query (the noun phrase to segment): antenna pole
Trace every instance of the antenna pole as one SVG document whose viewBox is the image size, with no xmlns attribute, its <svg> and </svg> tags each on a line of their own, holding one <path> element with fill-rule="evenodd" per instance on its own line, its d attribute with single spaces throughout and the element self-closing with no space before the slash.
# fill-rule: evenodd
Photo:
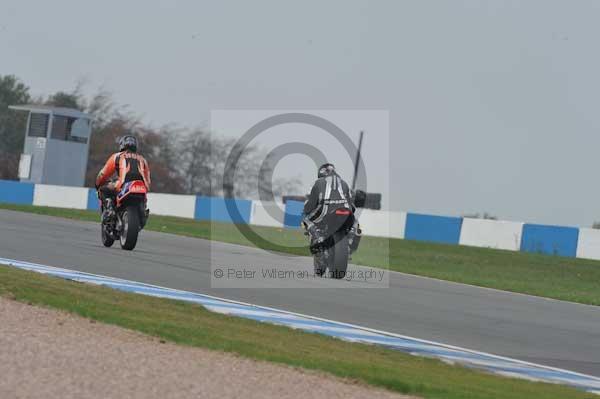
<svg viewBox="0 0 600 399">
<path fill-rule="evenodd" d="M 360 133 L 358 146 L 357 151 L 354 168 L 354 174 L 352 184 L 352 190 L 354 191 L 355 189 L 357 177 L 360 161 L 361 151 L 363 140 L 364 131 L 361 130 Z"/>
</svg>

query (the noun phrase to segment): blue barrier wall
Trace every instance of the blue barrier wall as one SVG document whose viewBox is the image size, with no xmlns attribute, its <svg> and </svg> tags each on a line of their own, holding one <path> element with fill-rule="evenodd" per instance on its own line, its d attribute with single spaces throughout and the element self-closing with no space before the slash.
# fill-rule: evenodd
<svg viewBox="0 0 600 399">
<path fill-rule="evenodd" d="M 0 180 L 0 202 L 7 203 L 16 204 L 33 205 L 34 189 L 34 184 L 30 183 L 23 183 L 15 181 Z"/>
<path fill-rule="evenodd" d="M 537 253 L 571 257 L 576 257 L 581 233 L 578 228 L 529 224 L 524 224 L 521 236 L 519 249 L 524 252 Z M 463 218 L 426 215 L 407 213 L 404 234 L 404 239 L 454 244 L 459 244 L 463 222 Z M 252 211 L 252 201 L 239 199 L 227 199 L 215 197 L 197 197 L 189 196 L 188 207 L 190 215 L 194 212 L 194 218 L 198 220 L 210 220 L 229 223 L 250 223 Z M 32 205 L 35 198 L 38 203 L 40 195 L 36 190 L 34 184 L 14 181 L 0 180 L 0 203 Z M 286 201 L 283 227 L 292 228 L 299 228 L 302 218 L 303 202 L 295 201 Z M 87 209 L 97 211 L 99 207 L 95 190 L 89 188 L 87 202 Z M 230 212 L 227 204 L 237 207 L 239 215 Z M 178 206 L 165 199 L 167 208 Z M 593 255 L 592 259 L 600 259 L 600 255 Z M 195 199 L 195 212 L 191 207 Z M 80 203 L 83 197 L 74 202 Z"/>
<path fill-rule="evenodd" d="M 299 201 L 288 200 L 286 203 L 285 208 L 284 223 L 284 227 L 291 228 L 299 228 L 301 223 L 304 205 L 304 202 Z"/>
<path fill-rule="evenodd" d="M 196 197 L 195 217 L 196 220 L 209 220 L 221 222 L 238 223 L 244 223 L 249 224 L 251 215 L 252 201 L 248 200 L 233 199 L 227 198 L 227 199 L 215 197 Z M 227 207 L 228 205 L 231 207 L 237 207 L 239 214 L 231 213 Z"/>
<path fill-rule="evenodd" d="M 95 189 L 89 189 L 88 192 L 87 209 L 90 210 L 99 210 L 99 202 L 97 192 Z"/>
<path fill-rule="evenodd" d="M 460 234 L 462 223 L 462 218 L 454 217 L 434 216 L 408 213 L 407 216 L 405 230 L 405 239 L 450 244 L 458 244 L 460 239 Z"/>
<path fill-rule="evenodd" d="M 521 251 L 526 252 L 547 254 L 571 257 L 576 256 L 579 233 L 579 228 L 528 224 L 524 224 L 521 245 Z"/>
</svg>

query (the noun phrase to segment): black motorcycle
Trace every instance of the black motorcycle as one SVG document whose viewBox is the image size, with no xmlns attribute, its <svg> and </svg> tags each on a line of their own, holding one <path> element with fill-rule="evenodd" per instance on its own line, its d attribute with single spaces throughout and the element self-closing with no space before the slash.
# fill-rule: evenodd
<svg viewBox="0 0 600 399">
<path fill-rule="evenodd" d="M 348 209 L 338 209 L 332 214 L 326 216 L 319 226 L 312 225 L 310 228 L 306 222 L 304 226 L 307 230 L 305 234 L 310 238 L 310 250 L 313 256 L 314 264 L 314 271 L 317 276 L 328 276 L 335 279 L 343 279 L 346 275 L 349 259 L 349 255 L 357 249 L 361 238 L 361 230 L 352 211 Z"/>
</svg>

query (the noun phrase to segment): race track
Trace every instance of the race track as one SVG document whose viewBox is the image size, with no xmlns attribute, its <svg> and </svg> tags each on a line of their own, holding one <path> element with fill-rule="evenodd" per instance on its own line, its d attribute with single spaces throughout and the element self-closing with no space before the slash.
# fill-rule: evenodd
<svg viewBox="0 0 600 399">
<path fill-rule="evenodd" d="M 314 280 L 313 284 L 321 288 L 293 288 L 298 282 L 289 281 L 284 288 L 241 289 L 210 289 L 211 261 L 223 266 L 247 264 L 273 266 L 284 263 L 298 268 L 311 269 L 310 258 L 274 255 L 257 249 L 151 232 L 143 232 L 137 249 L 132 252 L 121 251 L 117 245 L 109 250 L 99 243 L 99 226 L 95 224 L 0 210 L 0 257 L 22 260 L 197 292 L 311 315 L 364 326 L 589 374 L 600 377 L 600 308 L 502 292 L 396 273 L 390 273 L 390 288 L 349 288 L 346 281 Z"/>
</svg>

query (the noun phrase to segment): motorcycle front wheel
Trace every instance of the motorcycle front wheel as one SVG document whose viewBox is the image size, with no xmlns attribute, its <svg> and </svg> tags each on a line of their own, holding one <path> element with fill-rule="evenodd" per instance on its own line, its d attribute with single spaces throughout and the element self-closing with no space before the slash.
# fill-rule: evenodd
<svg viewBox="0 0 600 399">
<path fill-rule="evenodd" d="M 101 238 L 102 242 L 105 247 L 110 247 L 114 244 L 114 239 L 108 234 L 107 230 L 107 226 L 101 223 Z"/>
</svg>

